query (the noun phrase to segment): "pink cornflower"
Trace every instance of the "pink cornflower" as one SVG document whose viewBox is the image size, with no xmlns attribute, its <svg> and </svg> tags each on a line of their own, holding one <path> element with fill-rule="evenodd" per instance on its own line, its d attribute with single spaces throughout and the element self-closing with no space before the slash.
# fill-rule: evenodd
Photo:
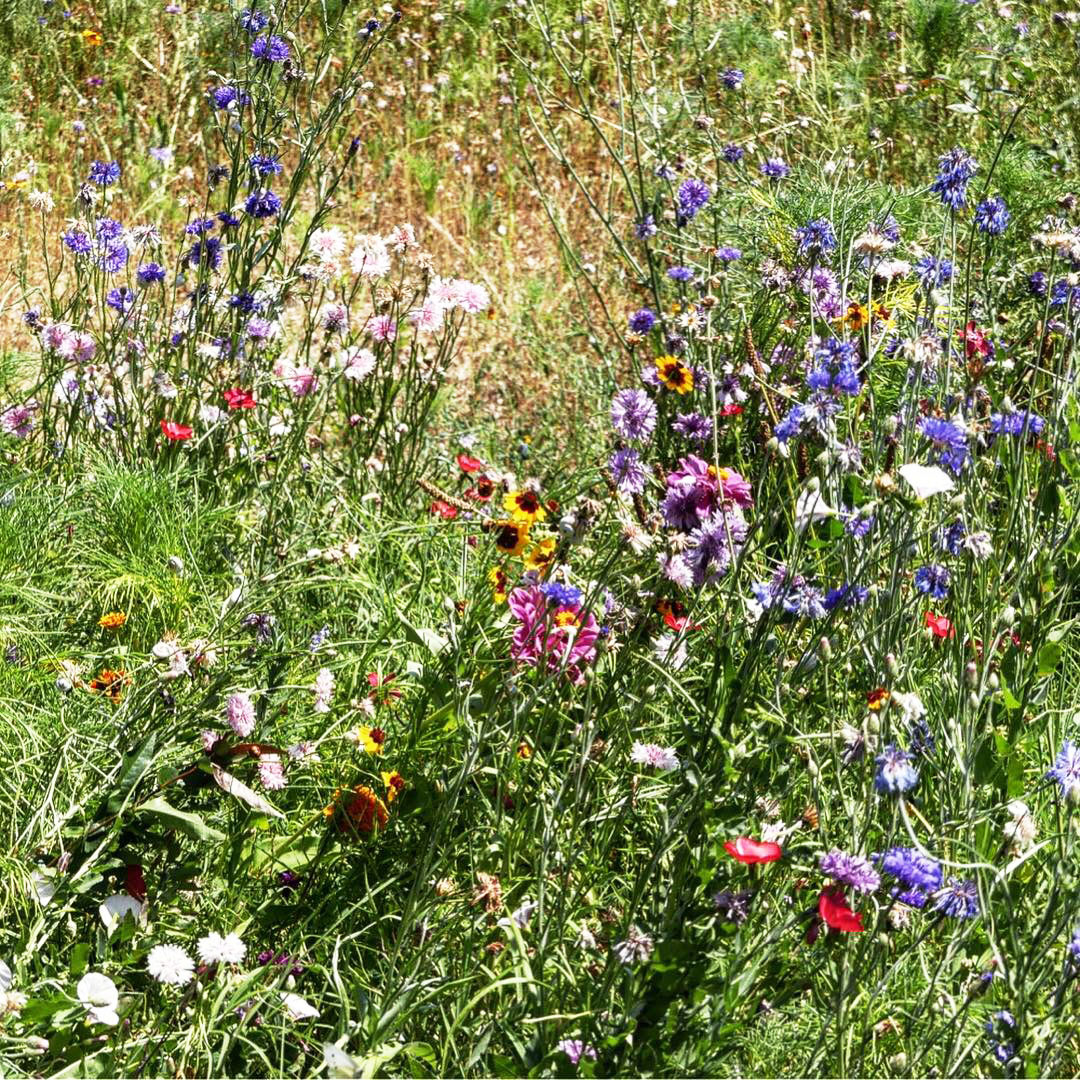
<svg viewBox="0 0 1080 1080">
<path fill-rule="evenodd" d="M 520 624 L 515 631 L 511 643 L 511 657 L 530 666 L 539 666 L 542 662 L 549 672 L 564 671 L 570 681 L 577 684 L 584 681 L 584 667 L 595 659 L 599 627 L 593 615 L 583 609 L 579 603 L 552 605 L 538 586 L 516 588 L 508 598 L 509 609 Z"/>
<path fill-rule="evenodd" d="M 418 332 L 436 332 L 442 328 L 444 321 L 444 314 L 445 308 L 436 300 L 428 299 L 422 306 L 410 312 L 408 316 L 409 321 Z"/>
<path fill-rule="evenodd" d="M 330 712 L 330 702 L 335 688 L 335 679 L 332 671 L 327 668 L 321 668 L 318 673 L 313 688 L 315 698 L 314 711 L 321 713 Z"/>
<path fill-rule="evenodd" d="M 69 324 L 60 322 L 48 324 L 43 333 L 43 338 L 46 348 L 53 351 L 62 352 L 64 344 L 72 335 L 72 328 Z"/>
<path fill-rule="evenodd" d="M 392 342 L 396 339 L 397 327 L 391 315 L 378 315 L 370 318 L 366 325 L 366 330 L 375 342 Z"/>
<path fill-rule="evenodd" d="M 583 1056 L 592 1060 L 597 1060 L 597 1052 L 594 1047 L 579 1039 L 563 1039 L 556 1046 L 556 1050 L 566 1054 L 572 1065 L 577 1066 Z"/>
<path fill-rule="evenodd" d="M 28 438 L 33 430 L 33 417 L 36 410 L 36 402 L 25 405 L 16 405 L 10 407 L 0 415 L 0 429 L 18 438 Z"/>
<path fill-rule="evenodd" d="M 64 338 L 58 349 L 61 355 L 68 359 L 74 360 L 78 362 L 87 362 L 92 359 L 96 351 L 96 344 L 92 336 L 85 332 L 74 332 Z"/>
<path fill-rule="evenodd" d="M 479 284 L 458 279 L 453 282 L 455 290 L 455 300 L 458 307 L 469 314 L 476 314 L 487 309 L 490 303 L 490 298 L 486 288 Z"/>
<path fill-rule="evenodd" d="M 258 764 L 258 774 L 261 785 L 268 790 L 279 790 L 285 787 L 286 782 L 283 768 L 281 762 L 276 757 L 270 756 L 261 758 Z"/>
<path fill-rule="evenodd" d="M 251 734 L 254 729 L 256 721 L 254 707 L 248 695 L 242 691 L 229 696 L 226 705 L 226 714 L 229 725 L 238 736 L 245 738 Z"/>
<path fill-rule="evenodd" d="M 281 358 L 276 363 L 273 370 L 276 377 L 282 380 L 296 397 L 305 397 L 315 390 L 317 381 L 311 368 L 306 366 L 296 366 L 289 359 Z"/>
<path fill-rule="evenodd" d="M 361 381 L 372 373 L 376 365 L 376 356 L 371 350 L 360 347 L 353 347 L 339 354 L 343 365 L 342 374 L 344 378 L 354 381 Z"/>
<path fill-rule="evenodd" d="M 394 228 L 386 238 L 385 242 L 395 253 L 402 254 L 416 245 L 416 238 L 412 224 L 405 223 Z"/>
<path fill-rule="evenodd" d="M 656 744 L 645 744 L 635 740 L 631 752 L 631 761 L 637 764 L 641 764 L 656 768 L 662 771 L 676 771 L 680 766 L 676 753 L 672 748 L 664 748 Z"/>
<path fill-rule="evenodd" d="M 353 272 L 363 277 L 374 278 L 382 277 L 389 273 L 391 262 L 385 243 L 379 236 L 359 236 L 356 245 L 350 256 L 350 266 Z"/>
</svg>

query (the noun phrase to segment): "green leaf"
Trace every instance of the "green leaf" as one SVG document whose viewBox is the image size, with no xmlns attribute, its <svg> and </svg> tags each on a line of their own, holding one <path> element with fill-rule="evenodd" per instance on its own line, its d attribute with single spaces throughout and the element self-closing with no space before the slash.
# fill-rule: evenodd
<svg viewBox="0 0 1080 1080">
<path fill-rule="evenodd" d="M 138 806 L 134 812 L 143 815 L 148 815 L 157 819 L 169 828 L 173 828 L 196 840 L 215 842 L 223 842 L 226 838 L 224 834 L 208 825 L 196 814 L 181 811 L 172 806 L 161 796 Z"/>
<path fill-rule="evenodd" d="M 150 768 L 157 746 L 157 732 L 153 732 L 142 745 L 125 759 L 126 765 L 116 788 L 108 799 L 107 805 L 109 813 L 116 814 L 120 812 L 134 788 Z"/>
<path fill-rule="evenodd" d="M 1041 647 L 1037 655 L 1038 670 L 1037 674 L 1041 677 L 1049 676 L 1053 673 L 1061 659 L 1063 650 L 1061 645 L 1055 642 L 1049 642 Z"/>
<path fill-rule="evenodd" d="M 88 943 L 79 943 L 73 949 L 70 964 L 70 972 L 73 977 L 79 977 L 85 972 L 91 947 Z"/>
</svg>

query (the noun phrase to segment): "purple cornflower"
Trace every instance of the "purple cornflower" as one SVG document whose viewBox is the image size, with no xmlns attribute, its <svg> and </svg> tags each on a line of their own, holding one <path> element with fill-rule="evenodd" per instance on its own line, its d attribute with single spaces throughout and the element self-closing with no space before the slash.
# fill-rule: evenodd
<svg viewBox="0 0 1080 1080">
<path fill-rule="evenodd" d="M 966 208 L 966 195 L 968 183 L 978 169 L 977 161 L 965 151 L 957 147 L 942 156 L 939 160 L 938 174 L 930 189 L 938 195 L 944 205 L 955 211 Z"/>
<path fill-rule="evenodd" d="M 1011 218 L 1004 199 L 1000 195 L 977 204 L 974 217 L 976 225 L 979 230 L 991 236 L 1001 235 L 1005 230 Z"/>
<path fill-rule="evenodd" d="M 207 237 L 196 241 L 189 250 L 185 260 L 189 267 L 195 267 L 205 265 L 216 270 L 220 265 L 223 256 L 220 237 Z"/>
<path fill-rule="evenodd" d="M 628 448 L 615 451 L 610 458 L 609 465 L 613 479 L 619 491 L 625 494 L 640 494 L 644 489 L 647 477 L 645 468 L 637 451 L 633 449 Z"/>
<path fill-rule="evenodd" d="M 269 17 L 264 13 L 254 9 L 242 11 L 239 21 L 241 28 L 253 35 L 259 33 L 268 25 Z"/>
<path fill-rule="evenodd" d="M 1043 271 L 1036 271 L 1029 276 L 1028 281 L 1028 288 L 1031 295 L 1037 298 L 1045 298 L 1047 294 L 1047 274 Z"/>
<path fill-rule="evenodd" d="M 216 109 L 227 110 L 235 106 L 239 108 L 250 104 L 251 100 L 250 95 L 229 84 L 212 89 L 210 93 L 213 104 Z"/>
<path fill-rule="evenodd" d="M 823 875 L 831 878 L 836 882 L 850 887 L 858 892 L 871 893 L 881 885 L 881 879 L 869 860 L 862 856 L 849 854 L 838 849 L 834 849 L 820 857 L 820 869 Z"/>
<path fill-rule="evenodd" d="M 927 255 L 914 265 L 922 287 L 928 291 L 935 288 L 940 288 L 952 278 L 954 269 L 952 263 L 947 259 L 938 259 L 933 256 Z"/>
<path fill-rule="evenodd" d="M 73 229 L 63 234 L 62 238 L 66 247 L 76 255 L 87 255 L 91 253 L 93 249 L 93 245 L 90 239 L 85 232 Z"/>
<path fill-rule="evenodd" d="M 827 611 L 831 611 L 838 607 L 846 609 L 852 609 L 865 603 L 869 595 L 869 588 L 854 584 L 845 584 L 839 587 L 831 589 L 826 592 L 824 600 L 824 605 Z"/>
<path fill-rule="evenodd" d="M 1061 796 L 1071 802 L 1080 802 L 1080 748 L 1069 740 L 1065 740 L 1052 768 L 1047 771 L 1046 778 L 1056 781 L 1060 788 Z"/>
<path fill-rule="evenodd" d="M 255 173 L 263 176 L 280 174 L 283 170 L 283 166 L 277 158 L 271 155 L 261 155 L 257 154 L 251 156 L 249 160 L 249 165 Z"/>
<path fill-rule="evenodd" d="M 655 235 L 658 230 L 652 214 L 645 216 L 642 220 L 635 225 L 635 234 L 638 239 L 647 239 Z"/>
<path fill-rule="evenodd" d="M 106 295 L 106 304 L 121 314 L 123 314 L 133 306 L 135 299 L 133 292 L 127 286 L 122 286 L 109 290 Z"/>
<path fill-rule="evenodd" d="M 228 306 L 232 308 L 236 309 L 245 314 L 250 314 L 260 310 L 260 306 L 252 293 L 242 292 L 229 297 Z"/>
<path fill-rule="evenodd" d="M 554 582 L 549 582 L 539 585 L 540 590 L 551 604 L 556 607 L 570 607 L 581 603 L 583 594 L 581 590 L 572 586 Z"/>
<path fill-rule="evenodd" d="M 919 433 L 930 442 L 938 451 L 938 461 L 957 474 L 961 472 L 969 457 L 967 434 L 964 428 L 956 422 L 934 417 L 926 417 L 918 425 Z"/>
<path fill-rule="evenodd" d="M 583 1057 L 593 1060 L 597 1060 L 597 1052 L 595 1048 L 579 1039 L 564 1039 L 557 1044 L 555 1049 L 568 1057 L 572 1065 L 577 1066 Z"/>
<path fill-rule="evenodd" d="M 945 886 L 937 890 L 933 895 L 933 909 L 954 918 L 975 918 L 979 913 L 977 886 L 974 880 L 961 880 L 954 877 L 949 877 Z"/>
<path fill-rule="evenodd" d="M 857 370 L 858 353 L 853 342 L 842 342 L 835 338 L 830 337 L 814 353 L 820 365 L 807 376 L 807 385 L 815 391 L 840 393 L 849 396 L 858 395 L 861 386 Z"/>
<path fill-rule="evenodd" d="M 687 178 L 680 185 L 677 191 L 677 221 L 684 224 L 693 219 L 709 200 L 711 193 L 710 188 L 702 181 L 695 178 Z"/>
<path fill-rule="evenodd" d="M 950 574 L 948 569 L 943 565 L 934 563 L 920 567 L 914 573 L 914 585 L 918 591 L 935 599 L 945 599 L 949 593 Z"/>
<path fill-rule="evenodd" d="M 740 260 L 742 256 L 742 252 L 740 250 L 730 246 L 721 246 L 715 250 L 714 255 L 720 262 L 728 263 Z"/>
<path fill-rule="evenodd" d="M 644 308 L 632 313 L 628 318 L 629 328 L 633 333 L 643 335 L 652 330 L 656 323 L 656 316 L 649 308 Z"/>
<path fill-rule="evenodd" d="M 272 63 L 282 63 L 289 59 L 290 52 L 288 43 L 276 35 L 258 37 L 251 45 L 251 54 L 255 59 L 262 60 Z"/>
<path fill-rule="evenodd" d="M 677 282 L 684 283 L 692 281 L 694 277 L 694 271 L 690 268 L 683 266 L 675 266 L 668 269 L 667 274 L 668 278 Z"/>
<path fill-rule="evenodd" d="M 940 529 L 938 536 L 938 543 L 940 548 L 952 555 L 959 556 L 963 550 L 963 542 L 966 535 L 966 529 L 962 521 L 957 520 L 951 524 Z"/>
<path fill-rule="evenodd" d="M 798 244 L 798 255 L 803 258 L 817 259 L 832 252 L 837 247 L 837 239 L 831 222 L 825 218 L 820 218 L 809 221 L 803 226 L 794 229 L 794 236 Z"/>
<path fill-rule="evenodd" d="M 729 90 L 736 90 L 741 86 L 744 81 L 745 76 L 742 70 L 735 68 L 728 68 L 721 74 L 720 79 L 723 86 Z"/>
<path fill-rule="evenodd" d="M 618 391 L 613 398 L 611 408 L 611 423 L 620 437 L 629 441 L 647 442 L 651 438 L 655 428 L 657 414 L 656 405 L 644 390 L 633 388 Z"/>
<path fill-rule="evenodd" d="M 282 204 L 279 197 L 269 189 L 252 191 L 245 202 L 244 208 L 246 213 L 258 219 L 264 219 L 275 216 L 280 212 Z"/>
<path fill-rule="evenodd" d="M 907 752 L 894 744 L 889 744 L 875 760 L 878 767 L 874 782 L 879 793 L 901 794 L 910 790 L 918 783 L 918 771 L 912 764 L 912 758 Z"/>
<path fill-rule="evenodd" d="M 733 892 L 729 890 L 723 890 L 714 895 L 713 900 L 715 907 L 727 921 L 740 925 L 746 920 L 749 914 L 749 904 L 753 896 L 753 892 L 748 890 Z"/>
<path fill-rule="evenodd" d="M 725 162 L 729 164 L 737 164 L 743 159 L 745 152 L 743 148 L 733 143 L 729 143 L 722 148 L 721 155 Z"/>
<path fill-rule="evenodd" d="M 205 219 L 194 219 L 186 225 L 184 231 L 186 235 L 195 236 L 200 236 L 212 230 L 216 227 L 216 218 L 207 218 Z"/>
<path fill-rule="evenodd" d="M 991 431 L 994 435 L 1019 437 L 1025 434 L 1041 434 L 1045 427 L 1045 420 L 1037 414 L 1024 410 L 1005 413 L 995 413 L 990 416 Z"/>
<path fill-rule="evenodd" d="M 759 167 L 761 174 L 770 179 L 781 179 L 787 177 L 790 173 L 790 167 L 779 157 L 767 159 Z"/>
<path fill-rule="evenodd" d="M 118 162 L 108 162 L 94 161 L 91 166 L 88 182 L 103 187 L 110 186 L 119 180 L 121 173 L 121 168 Z"/>
<path fill-rule="evenodd" d="M 748 528 L 741 512 L 735 507 L 716 509 L 701 522 L 700 527 L 691 531 L 683 558 L 692 571 L 695 586 L 700 587 L 715 581 L 727 572 L 739 552 L 748 532 Z"/>
<path fill-rule="evenodd" d="M 159 283 L 164 281 L 166 276 L 166 271 L 161 265 L 155 262 L 149 262 L 139 266 L 136 271 L 136 277 L 138 284 L 145 287 L 155 283 Z"/>
<path fill-rule="evenodd" d="M 671 425 L 673 431 L 694 442 L 703 443 L 711 437 L 713 430 L 713 421 L 700 413 L 693 412 L 686 414 L 677 414 L 676 418 Z"/>
<path fill-rule="evenodd" d="M 891 895 L 912 907 L 922 908 L 925 904 L 929 894 L 942 886 L 942 871 L 940 865 L 914 848 L 897 846 L 884 852 L 873 855 L 872 859 L 880 868 L 882 872 L 894 878 L 904 886 L 904 891 L 894 887 Z"/>
</svg>

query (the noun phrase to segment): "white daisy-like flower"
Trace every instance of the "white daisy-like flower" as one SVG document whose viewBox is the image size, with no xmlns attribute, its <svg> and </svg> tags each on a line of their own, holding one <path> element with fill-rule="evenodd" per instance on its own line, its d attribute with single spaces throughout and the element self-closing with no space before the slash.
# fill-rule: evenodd
<svg viewBox="0 0 1080 1080">
<path fill-rule="evenodd" d="M 163 984 L 181 986 L 189 982 L 194 975 L 194 962 L 185 950 L 179 946 L 168 944 L 155 946 L 149 953 L 147 959 L 147 967 L 150 975 L 157 981 Z"/>
<path fill-rule="evenodd" d="M 111 979 L 100 973 L 91 972 L 84 975 L 77 985 L 76 992 L 80 1002 L 87 1009 L 87 1018 L 92 1023 L 98 1023 L 114 1027 L 120 1022 L 117 1010 L 119 998 L 117 988 Z"/>
<path fill-rule="evenodd" d="M 216 932 L 212 932 L 198 940 L 197 949 L 199 959 L 205 964 L 241 964 L 246 954 L 246 946 L 240 937 L 233 932 L 223 936 Z"/>
</svg>

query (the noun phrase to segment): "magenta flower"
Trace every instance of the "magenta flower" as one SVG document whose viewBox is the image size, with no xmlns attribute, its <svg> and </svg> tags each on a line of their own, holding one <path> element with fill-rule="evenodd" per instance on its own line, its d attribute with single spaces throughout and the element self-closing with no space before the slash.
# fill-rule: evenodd
<svg viewBox="0 0 1080 1080">
<path fill-rule="evenodd" d="M 599 627 L 593 615 L 583 609 L 579 603 L 551 605 L 539 586 L 516 588 L 507 599 L 510 611 L 520 624 L 514 632 L 510 651 L 513 658 L 530 666 L 544 665 L 549 672 L 563 671 L 572 683 L 579 684 L 584 680 L 583 668 L 595 659 Z"/>
</svg>

